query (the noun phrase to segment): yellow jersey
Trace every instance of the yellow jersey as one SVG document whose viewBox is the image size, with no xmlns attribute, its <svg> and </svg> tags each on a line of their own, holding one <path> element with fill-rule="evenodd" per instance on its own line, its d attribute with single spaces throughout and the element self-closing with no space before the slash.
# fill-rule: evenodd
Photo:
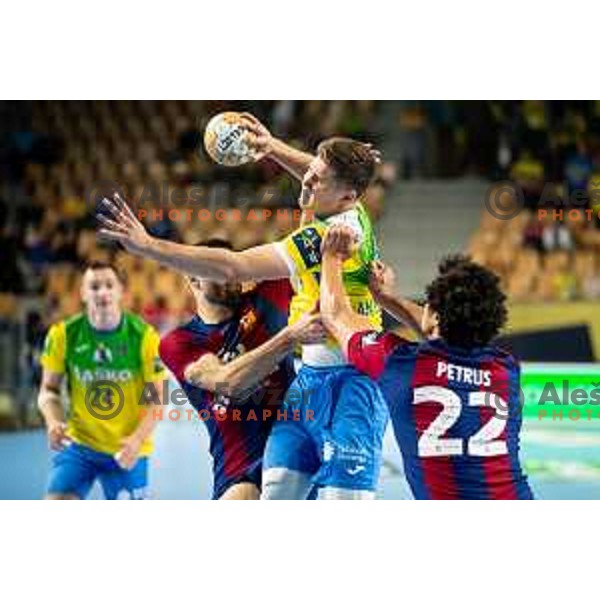
<svg viewBox="0 0 600 600">
<path fill-rule="evenodd" d="M 100 452 L 114 454 L 119 450 L 122 439 L 133 433 L 140 421 L 146 384 L 163 381 L 166 373 L 158 354 L 159 338 L 156 330 L 136 315 L 125 312 L 119 326 L 114 331 L 98 331 L 93 328 L 85 314 L 79 314 L 69 319 L 61 321 L 51 327 L 47 335 L 41 359 L 42 366 L 52 372 L 65 375 L 69 398 L 67 434 L 75 441 Z M 152 439 L 146 439 L 139 454 L 146 456 L 152 452 Z"/>
<path fill-rule="evenodd" d="M 311 311 L 317 306 L 320 296 L 321 258 L 320 245 L 327 227 L 336 224 L 341 224 L 351 227 L 358 235 L 358 245 L 354 255 L 343 264 L 343 281 L 352 306 L 358 313 L 368 318 L 375 330 L 381 330 L 381 311 L 369 289 L 370 263 L 380 257 L 371 221 L 362 204 L 358 203 L 356 207 L 343 213 L 315 221 L 293 232 L 281 241 L 276 242 L 276 248 L 288 266 L 290 277 L 295 293 L 290 308 L 289 324 L 293 324 L 303 315 Z M 346 363 L 339 345 L 330 337 L 324 344 L 305 345 L 302 350 L 303 363 L 313 366 L 341 365 Z"/>
</svg>

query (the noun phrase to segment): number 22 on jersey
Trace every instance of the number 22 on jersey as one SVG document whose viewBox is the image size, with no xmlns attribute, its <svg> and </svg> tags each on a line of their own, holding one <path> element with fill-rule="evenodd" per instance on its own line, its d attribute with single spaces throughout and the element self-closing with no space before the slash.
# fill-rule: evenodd
<svg viewBox="0 0 600 600">
<path fill-rule="evenodd" d="M 506 402 L 494 393 L 478 391 L 470 392 L 468 396 L 468 404 L 472 407 L 485 407 L 494 408 L 495 412 L 489 420 L 473 435 L 467 439 L 446 437 L 444 435 L 460 418 L 463 406 L 460 396 L 451 390 L 440 386 L 424 386 L 414 389 L 414 404 L 419 405 L 428 402 L 434 402 L 442 405 L 442 410 L 422 433 L 418 441 L 418 454 L 422 457 L 449 456 L 459 456 L 464 455 L 482 457 L 487 457 L 503 455 L 508 453 L 506 441 L 498 439 L 506 428 L 508 413 L 506 409 L 501 414 L 498 409 L 507 407 Z"/>
</svg>

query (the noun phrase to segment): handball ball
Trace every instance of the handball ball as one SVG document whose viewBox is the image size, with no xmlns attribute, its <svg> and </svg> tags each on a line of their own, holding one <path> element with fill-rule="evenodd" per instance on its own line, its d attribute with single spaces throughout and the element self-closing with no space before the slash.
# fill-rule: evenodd
<svg viewBox="0 0 600 600">
<path fill-rule="evenodd" d="M 206 127 L 204 134 L 204 145 L 207 152 L 215 162 L 225 166 L 238 166 L 254 160 L 254 154 L 248 143 L 248 133 L 240 114 L 235 112 L 223 112 L 213 117 Z"/>
</svg>

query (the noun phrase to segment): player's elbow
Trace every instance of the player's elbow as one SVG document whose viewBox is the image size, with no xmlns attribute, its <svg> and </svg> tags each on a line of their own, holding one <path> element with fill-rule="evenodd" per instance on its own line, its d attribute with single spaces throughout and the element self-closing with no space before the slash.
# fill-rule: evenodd
<svg viewBox="0 0 600 600">
<path fill-rule="evenodd" d="M 184 372 L 185 379 L 188 383 L 212 393 L 221 393 L 229 395 L 233 395 L 240 384 L 234 374 L 232 374 L 226 365 L 216 368 L 213 365 L 202 364 L 193 364 L 187 367 Z"/>
<path fill-rule="evenodd" d="M 213 370 L 201 364 L 192 363 L 186 367 L 183 372 L 184 378 L 186 382 L 196 387 L 204 389 L 208 391 L 214 391 L 215 381 Z"/>
<path fill-rule="evenodd" d="M 45 394 L 44 394 L 43 390 L 40 390 L 37 397 L 37 408 L 41 411 L 43 411 L 47 403 Z"/>
<path fill-rule="evenodd" d="M 59 402 L 59 390 L 46 386 L 42 385 L 39 391 L 37 399 L 37 406 L 42 413 L 50 404 Z"/>
</svg>

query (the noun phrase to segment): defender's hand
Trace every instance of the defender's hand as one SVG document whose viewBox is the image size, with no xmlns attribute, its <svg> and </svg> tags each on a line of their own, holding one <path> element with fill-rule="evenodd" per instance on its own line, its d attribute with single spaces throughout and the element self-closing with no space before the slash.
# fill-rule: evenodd
<svg viewBox="0 0 600 600">
<path fill-rule="evenodd" d="M 150 245 L 152 238 L 147 232 L 142 224 L 127 203 L 116 193 L 110 199 L 104 198 L 101 205 L 111 213 L 110 217 L 103 214 L 96 214 L 97 218 L 103 227 L 97 232 L 100 237 L 105 239 L 119 242 L 128 252 L 138 255 L 143 255 L 146 248 Z"/>
<path fill-rule="evenodd" d="M 305 344 L 315 344 L 324 342 L 327 336 L 326 330 L 322 323 L 321 318 L 319 314 L 307 314 L 300 318 L 295 324 L 290 326 L 290 334 L 294 343 Z"/>
<path fill-rule="evenodd" d="M 52 450 L 59 451 L 66 447 L 71 441 L 68 435 L 66 434 L 67 424 L 63 422 L 56 422 L 54 423 L 49 423 L 47 427 L 47 433 L 49 445 Z"/>
<path fill-rule="evenodd" d="M 369 278 L 369 287 L 375 298 L 385 296 L 393 295 L 395 287 L 395 273 L 392 268 L 381 261 L 373 261 L 371 264 L 371 270 Z"/>
<path fill-rule="evenodd" d="M 270 132 L 255 116 L 250 113 L 242 113 L 241 116 L 247 130 L 250 134 L 248 137 L 248 144 L 253 152 L 253 157 L 255 161 L 260 160 L 272 152 L 274 139 Z"/>
<path fill-rule="evenodd" d="M 134 467 L 137 461 L 141 447 L 141 443 L 134 434 L 123 439 L 121 443 L 121 448 L 114 456 L 115 460 L 122 469 L 130 470 Z"/>
<path fill-rule="evenodd" d="M 354 251 L 358 240 L 355 231 L 350 227 L 343 225 L 334 225 L 327 230 L 321 246 L 321 251 L 323 255 L 329 254 L 337 256 L 345 261 L 350 258 Z"/>
</svg>

